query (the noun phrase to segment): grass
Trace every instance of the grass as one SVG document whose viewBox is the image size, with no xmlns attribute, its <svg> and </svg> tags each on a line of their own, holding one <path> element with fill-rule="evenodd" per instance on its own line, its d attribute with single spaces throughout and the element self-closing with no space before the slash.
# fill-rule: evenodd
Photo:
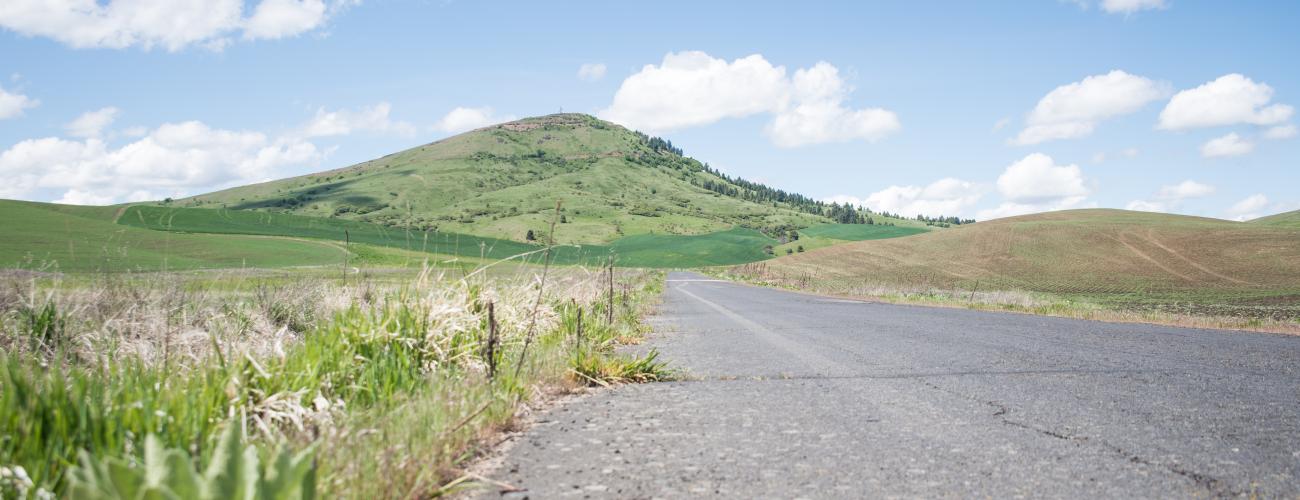
<svg viewBox="0 0 1300 500">
<path fill-rule="evenodd" d="M 63 271 L 128 270 L 175 270 L 208 268 L 283 267 L 338 263 L 343 255 L 342 248 L 334 243 L 251 236 L 224 236 L 204 234 L 176 234 L 114 224 L 111 217 L 118 207 L 76 207 L 18 201 L 0 200 L 0 229 L 6 236 L 0 239 L 0 267 Z"/>
<path fill-rule="evenodd" d="M 923 227 L 900 226 L 849 224 L 824 224 L 806 228 L 799 231 L 801 238 L 807 236 L 846 241 L 858 241 L 893 238 L 923 233 L 929 230 Z"/>
<path fill-rule="evenodd" d="M 729 273 L 737 278 L 836 295 L 881 297 L 968 296 L 982 292 L 1020 294 L 1034 300 L 1010 299 L 1009 303 L 1033 313 L 1031 304 L 1067 304 L 1066 310 L 1109 311 L 1113 316 L 1166 317 L 1175 322 L 1286 330 L 1295 329 L 1300 313 L 1300 231 L 1291 228 L 1193 217 L 1109 210 L 1081 210 L 1008 218 L 903 238 L 856 242 L 735 268 Z"/>
<path fill-rule="evenodd" d="M 1300 228 L 1300 210 L 1287 212 L 1259 218 L 1249 221 L 1250 223 L 1257 224 L 1283 227 Z"/>
<path fill-rule="evenodd" d="M 462 278 L 441 277 L 432 269 L 406 279 L 353 280 L 347 285 L 306 272 L 266 276 L 160 273 L 138 276 L 109 274 L 72 279 L 10 276 L 0 289 L 0 437 L 0 464 L 12 470 L 20 466 L 36 489 L 64 493 L 69 465 L 82 450 L 98 459 L 119 458 L 130 464 L 143 458 L 145 436 L 152 436 L 165 447 L 183 450 L 199 469 L 210 458 L 218 433 L 235 423 L 249 427 L 254 444 L 265 453 L 283 447 L 299 450 L 318 445 L 320 492 L 325 497 L 428 497 L 460 477 L 459 465 L 474 455 L 488 434 L 509 426 L 518 407 L 540 391 L 659 378 L 669 374 L 653 358 L 623 359 L 612 354 L 618 339 L 635 339 L 646 330 L 639 320 L 662 288 L 662 273 L 620 272 L 613 323 L 591 322 L 578 345 L 572 325 L 579 307 L 602 319 L 608 306 L 604 274 L 573 267 L 559 272 L 543 291 L 534 286 L 536 268 L 523 267 L 512 276 L 479 271 Z M 486 376 L 483 348 L 488 327 L 485 309 L 492 302 L 500 340 L 495 358 L 504 367 L 494 379 Z M 524 325 L 536 322 L 537 343 L 520 359 Z M 0 483 L 0 496 L 14 496 L 21 485 Z M 543 298 L 535 315 L 531 306 L 535 297 Z"/>
<path fill-rule="evenodd" d="M 784 203 L 761 203 L 715 193 L 703 187 L 705 183 L 728 183 L 724 179 L 703 170 L 703 163 L 679 155 L 652 150 L 643 139 L 623 127 L 581 114 L 561 114 L 527 119 L 473 131 L 344 168 L 201 195 L 173 202 L 175 206 L 288 211 L 298 215 L 341 218 L 396 227 L 412 227 L 523 242 L 527 232 L 544 233 L 555 198 L 565 199 L 565 223 L 556 240 L 564 244 L 608 245 L 627 235 L 654 234 L 698 235 L 740 227 L 756 228 L 803 227 L 830 222 L 826 217 L 799 211 Z M 919 223 L 877 216 L 877 220 L 912 226 Z"/>
<path fill-rule="evenodd" d="M 397 230 L 380 225 L 346 220 L 237 210 L 132 206 L 124 210 L 120 223 L 142 228 L 200 233 L 245 234 L 322 239 L 343 242 L 346 233 L 352 242 L 411 252 L 423 251 L 474 258 L 501 259 L 532 252 L 531 261 L 538 262 L 540 246 L 504 240 L 452 233 Z M 612 254 L 620 265 L 631 267 L 691 267 L 734 264 L 762 260 L 769 257 L 762 248 L 777 242 L 753 229 L 735 228 L 701 235 L 644 234 L 621 238 L 611 245 L 585 245 L 556 248 L 553 262 L 560 265 L 589 265 L 601 263 Z"/>
<path fill-rule="evenodd" d="M 835 245 L 851 241 L 860 241 L 901 237 L 924 233 L 930 230 L 924 227 L 906 226 L 893 226 L 878 224 L 869 225 L 853 224 L 822 224 L 799 230 L 799 239 L 790 241 L 775 247 L 775 255 L 786 255 L 788 251 L 796 254 L 801 246 L 806 251 Z"/>
</svg>

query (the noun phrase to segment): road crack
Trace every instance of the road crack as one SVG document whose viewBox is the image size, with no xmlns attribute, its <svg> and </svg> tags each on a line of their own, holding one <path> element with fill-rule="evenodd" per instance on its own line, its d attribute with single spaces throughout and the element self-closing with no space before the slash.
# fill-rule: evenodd
<svg viewBox="0 0 1300 500">
<path fill-rule="evenodd" d="M 1185 468 L 1181 465 L 1156 462 L 1101 439 L 1088 436 L 1076 435 L 1040 427 L 1008 418 L 1011 410 L 1007 405 L 995 400 L 986 400 L 941 387 L 929 381 L 921 380 L 922 384 L 932 389 L 965 399 L 986 405 L 994 409 L 991 416 L 998 420 L 1001 424 L 1031 431 L 1051 438 L 1073 442 L 1080 446 L 1087 444 L 1094 445 L 1121 457 L 1131 463 L 1153 468 L 1162 469 L 1176 475 L 1187 479 L 1216 497 L 1234 497 L 1247 495 L 1246 493 L 1232 489 L 1226 482 L 1212 476 Z"/>
</svg>

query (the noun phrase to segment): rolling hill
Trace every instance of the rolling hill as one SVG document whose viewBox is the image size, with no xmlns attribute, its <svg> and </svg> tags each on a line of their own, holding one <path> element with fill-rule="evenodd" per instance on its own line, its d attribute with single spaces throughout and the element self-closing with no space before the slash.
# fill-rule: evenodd
<svg viewBox="0 0 1300 500">
<path fill-rule="evenodd" d="M 1283 224 L 1244 223 L 1197 217 L 1104 209 L 1053 212 L 994 220 L 906 238 L 856 242 L 779 258 L 764 264 L 767 272 L 786 280 L 816 281 L 827 291 L 848 291 L 876 286 L 953 289 L 1018 290 L 1128 302 L 1150 301 L 1256 305 L 1280 304 L 1300 308 L 1300 230 Z"/>
<path fill-rule="evenodd" d="M 1254 219 L 1249 221 L 1249 223 L 1262 225 L 1284 227 L 1300 228 L 1300 209 L 1294 211 L 1286 212 Z"/>
<path fill-rule="evenodd" d="M 466 234 L 524 242 L 530 230 L 541 241 L 557 199 L 564 200 L 563 223 L 555 238 L 562 243 L 609 244 L 625 236 L 648 234 L 696 235 L 745 227 L 773 234 L 781 229 L 800 228 L 834 222 L 826 216 L 830 207 L 802 196 L 723 176 L 663 141 L 584 114 L 557 114 L 490 126 L 344 168 L 216 192 L 170 202 L 168 206 L 266 211 L 368 222 L 387 226 Z M 924 224 L 873 214 L 877 222 L 918 228 Z"/>
</svg>

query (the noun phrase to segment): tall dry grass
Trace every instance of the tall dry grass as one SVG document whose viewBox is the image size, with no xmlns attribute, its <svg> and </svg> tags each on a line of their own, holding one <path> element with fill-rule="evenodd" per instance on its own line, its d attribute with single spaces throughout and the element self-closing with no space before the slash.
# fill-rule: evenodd
<svg viewBox="0 0 1300 500">
<path fill-rule="evenodd" d="M 512 271 L 482 269 L 453 276 L 428 268 L 406 279 L 333 279 L 308 273 L 264 276 L 248 272 L 67 277 L 31 274 L 3 276 L 0 285 L 0 466 L 21 471 L 29 484 L 0 477 L 0 493 L 6 497 L 63 491 L 68 463 L 83 449 L 99 456 L 139 457 L 144 436 L 155 435 L 167 446 L 186 450 L 197 463 L 205 461 L 218 430 L 239 418 L 264 446 L 320 444 L 321 491 L 333 497 L 431 496 L 459 475 L 458 465 L 475 454 L 487 435 L 509 426 L 517 412 L 541 393 L 575 388 L 607 373 L 633 380 L 663 376 L 663 367 L 652 360 L 624 360 L 611 353 L 616 339 L 637 338 L 644 329 L 639 320 L 661 287 L 659 273 L 624 271 L 619 286 L 632 292 L 615 303 L 614 324 L 587 323 L 581 348 L 574 340 L 577 309 L 602 317 L 609 303 L 603 273 L 579 268 L 552 271 L 544 287 L 539 269 L 519 266 Z M 485 356 L 488 303 L 493 305 L 499 340 L 497 363 L 508 368 L 489 378 Z M 535 332 L 534 346 L 521 357 L 530 328 Z"/>
</svg>

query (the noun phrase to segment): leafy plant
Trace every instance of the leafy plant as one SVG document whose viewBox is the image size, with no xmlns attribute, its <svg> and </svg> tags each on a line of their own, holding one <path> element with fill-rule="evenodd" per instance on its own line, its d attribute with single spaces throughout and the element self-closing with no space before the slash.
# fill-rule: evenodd
<svg viewBox="0 0 1300 500">
<path fill-rule="evenodd" d="M 69 497 L 86 499 L 212 499 L 269 500 L 310 499 L 315 497 L 316 469 L 313 446 L 294 455 L 282 447 L 276 450 L 265 464 L 261 463 L 257 449 L 254 445 L 243 446 L 242 426 L 232 422 L 224 431 L 206 469 L 201 472 L 196 470 L 187 453 L 180 449 L 165 449 L 159 439 L 152 435 L 146 437 L 144 464 L 136 466 L 121 458 L 97 458 L 84 451 L 80 455 L 78 465 L 69 470 Z"/>
<path fill-rule="evenodd" d="M 28 332 L 34 349 L 41 348 L 57 348 L 66 325 L 67 320 L 65 316 L 59 312 L 54 302 L 50 301 L 39 308 L 29 307 L 22 308 L 19 313 L 22 321 Z"/>
</svg>

